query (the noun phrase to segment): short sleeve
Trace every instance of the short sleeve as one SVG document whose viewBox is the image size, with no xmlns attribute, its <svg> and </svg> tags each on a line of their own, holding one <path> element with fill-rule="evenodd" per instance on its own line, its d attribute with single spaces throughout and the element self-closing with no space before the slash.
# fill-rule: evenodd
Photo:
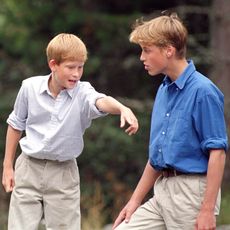
<svg viewBox="0 0 230 230">
<path fill-rule="evenodd" d="M 26 88 L 24 83 L 22 83 L 22 85 L 17 95 L 15 102 L 13 111 L 12 111 L 7 120 L 7 123 L 15 129 L 22 131 L 25 130 L 26 126 L 26 121 L 28 113 L 28 108 L 27 97 Z"/>
<path fill-rule="evenodd" d="M 81 110 L 84 116 L 88 119 L 94 119 L 98 117 L 107 115 L 108 114 L 101 111 L 100 112 L 96 106 L 96 100 L 100 98 L 106 97 L 106 95 L 98 92 L 94 89 L 90 83 L 86 82 L 84 82 L 84 86 L 81 88 L 80 93 L 80 97 L 81 101 L 80 102 L 81 106 Z"/>
</svg>

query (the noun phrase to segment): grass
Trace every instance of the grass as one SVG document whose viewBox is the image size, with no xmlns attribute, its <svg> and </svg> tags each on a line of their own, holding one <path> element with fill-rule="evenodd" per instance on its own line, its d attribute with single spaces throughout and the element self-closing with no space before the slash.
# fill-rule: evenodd
<svg viewBox="0 0 230 230">
<path fill-rule="evenodd" d="M 82 214 L 82 230 L 93 230 L 91 229 L 97 230 L 101 230 L 105 224 L 105 222 L 106 216 L 104 207 L 105 207 L 104 203 L 104 199 L 103 195 L 101 191 L 101 186 L 99 183 L 95 183 L 95 189 L 93 194 L 86 196 L 82 196 L 81 203 L 83 207 Z"/>
<path fill-rule="evenodd" d="M 1 211 L 0 214 L 0 229 L 3 230 L 7 230 L 7 223 L 6 225 L 7 221 L 7 213 Z"/>
<path fill-rule="evenodd" d="M 217 224 L 220 225 L 228 225 L 226 224 L 230 225 L 230 195 L 229 190 L 227 190 L 223 193 L 222 197 L 221 206 L 220 214 L 217 219 Z"/>
</svg>

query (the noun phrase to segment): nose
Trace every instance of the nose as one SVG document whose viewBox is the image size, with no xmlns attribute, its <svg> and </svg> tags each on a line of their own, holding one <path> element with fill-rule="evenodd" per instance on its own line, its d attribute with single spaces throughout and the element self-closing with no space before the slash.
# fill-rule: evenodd
<svg viewBox="0 0 230 230">
<path fill-rule="evenodd" d="M 75 70 L 73 73 L 73 77 L 78 80 L 80 79 L 81 75 L 80 71 L 79 70 Z"/>
<path fill-rule="evenodd" d="M 142 62 L 145 60 L 143 53 L 144 52 L 141 52 L 140 59 Z"/>
</svg>

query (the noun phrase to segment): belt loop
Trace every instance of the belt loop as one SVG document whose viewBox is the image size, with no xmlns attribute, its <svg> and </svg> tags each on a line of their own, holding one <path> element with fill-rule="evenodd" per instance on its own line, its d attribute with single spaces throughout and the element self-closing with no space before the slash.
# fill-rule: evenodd
<svg viewBox="0 0 230 230">
<path fill-rule="evenodd" d="M 177 172 L 174 168 L 173 173 L 174 171 L 174 176 L 177 176 Z"/>
</svg>

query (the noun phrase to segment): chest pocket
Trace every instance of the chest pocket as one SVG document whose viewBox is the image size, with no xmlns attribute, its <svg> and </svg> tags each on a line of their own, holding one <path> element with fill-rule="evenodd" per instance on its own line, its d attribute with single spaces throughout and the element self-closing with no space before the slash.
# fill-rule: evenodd
<svg viewBox="0 0 230 230">
<path fill-rule="evenodd" d="M 176 112 L 172 112 L 171 116 L 170 117 L 168 131 L 170 135 L 169 136 L 171 137 L 171 141 L 175 143 L 176 142 L 181 142 L 188 141 L 187 139 L 189 135 L 188 135 L 191 130 L 191 128 L 189 128 L 189 118 L 184 110 L 180 110 Z"/>
</svg>

